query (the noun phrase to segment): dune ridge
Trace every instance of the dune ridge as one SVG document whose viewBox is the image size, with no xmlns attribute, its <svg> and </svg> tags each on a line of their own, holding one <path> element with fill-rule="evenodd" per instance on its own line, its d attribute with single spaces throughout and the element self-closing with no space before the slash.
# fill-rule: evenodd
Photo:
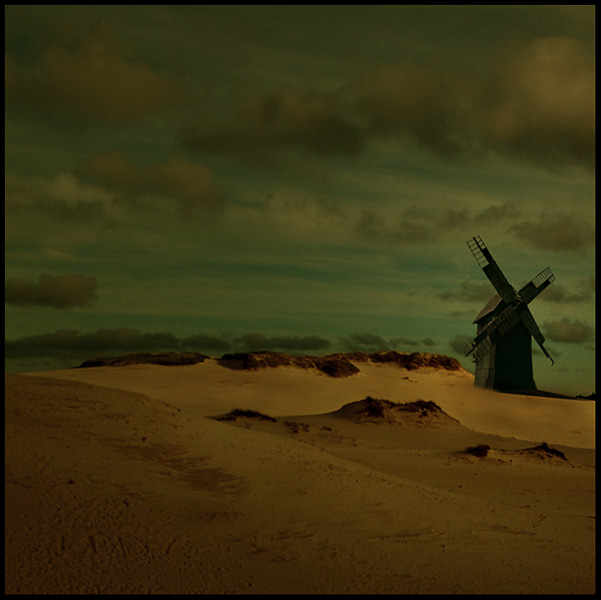
<svg viewBox="0 0 601 600">
<path fill-rule="evenodd" d="M 268 351 L 249 351 L 251 352 L 225 353 L 218 360 L 222 365 L 251 370 L 289 366 L 304 369 L 315 369 L 332 377 L 348 377 L 361 371 L 356 363 L 373 363 L 394 365 L 407 370 L 430 368 L 452 371 L 465 371 L 458 360 L 445 355 L 417 352 L 410 353 L 394 351 L 333 353 L 324 356 L 302 355 L 294 355 L 282 352 Z M 196 364 L 211 357 L 200 353 L 186 352 L 149 352 L 147 353 L 135 353 L 112 357 L 98 357 L 82 362 L 77 368 L 86 368 L 104 366 L 126 366 L 136 364 L 155 364 L 167 366 L 176 366 Z"/>
<path fill-rule="evenodd" d="M 86 368 L 106 366 L 128 366 L 138 364 L 153 364 L 167 366 L 175 366 L 190 365 L 200 363 L 210 358 L 208 355 L 192 352 L 148 352 L 144 353 L 131 353 L 126 355 L 122 355 L 109 357 L 96 357 L 82 362 L 77 368 Z"/>
</svg>

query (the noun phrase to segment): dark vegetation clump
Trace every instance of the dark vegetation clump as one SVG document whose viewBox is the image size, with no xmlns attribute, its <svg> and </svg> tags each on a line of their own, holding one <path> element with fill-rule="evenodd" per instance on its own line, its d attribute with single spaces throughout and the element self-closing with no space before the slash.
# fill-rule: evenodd
<svg viewBox="0 0 601 600">
<path fill-rule="evenodd" d="M 423 424 L 433 421 L 443 421 L 459 423 L 458 421 L 447 414 L 434 402 L 419 399 L 412 402 L 402 403 L 398 403 L 383 399 L 378 399 L 368 396 L 364 400 L 354 403 L 357 413 L 360 419 L 376 420 L 392 422 L 402 422 L 403 416 L 409 413 L 417 417 L 419 421 Z M 400 417 L 401 421 L 397 421 Z"/>
<path fill-rule="evenodd" d="M 382 351 L 368 354 L 369 360 L 378 363 L 394 364 L 405 369 L 410 370 L 431 367 L 439 369 L 454 371 L 462 369 L 461 365 L 457 359 L 444 355 L 425 353 L 419 352 L 409 353 L 393 351 Z"/>
<path fill-rule="evenodd" d="M 234 421 L 238 418 L 242 417 L 249 418 L 253 418 L 266 421 L 277 422 L 277 419 L 254 410 L 244 409 L 234 409 L 225 415 L 216 418 L 216 420 L 221 421 Z"/>
<path fill-rule="evenodd" d="M 354 375 L 360 371 L 351 361 L 343 357 L 323 357 L 318 366 L 319 370 L 332 377 L 346 377 Z"/>
<path fill-rule="evenodd" d="M 180 366 L 191 365 L 203 362 L 210 357 L 201 353 L 189 352 L 155 352 L 151 353 L 135 353 L 113 357 L 99 357 L 84 361 L 77 368 L 84 368 L 104 366 L 125 366 L 137 364 L 154 364 L 166 366 Z"/>
<path fill-rule="evenodd" d="M 243 353 L 231 353 L 225 354 L 219 359 L 221 364 L 227 367 L 229 362 L 234 361 L 241 363 L 243 369 L 252 370 L 259 370 L 265 368 L 274 368 L 282 366 L 292 366 L 304 369 L 316 369 L 331 377 L 346 377 L 358 373 L 359 369 L 343 356 L 333 355 L 320 357 L 316 356 L 296 356 L 279 352 L 263 351 Z"/>
<path fill-rule="evenodd" d="M 297 434 L 299 431 L 308 432 L 309 430 L 309 425 L 305 423 L 298 423 L 294 421 L 284 421 L 284 425 L 286 425 L 291 433 Z"/>
<path fill-rule="evenodd" d="M 376 418 L 380 418 L 384 417 L 384 410 L 389 409 L 398 408 L 399 405 L 388 400 L 382 399 L 376 399 L 368 395 L 363 401 L 362 412 L 365 416 Z"/>
<path fill-rule="evenodd" d="M 487 457 L 488 451 L 492 448 L 488 445 L 484 444 L 482 444 L 475 446 L 466 448 L 465 452 L 473 455 L 479 457 Z"/>
<path fill-rule="evenodd" d="M 511 454 L 528 455 L 545 459 L 558 458 L 567 461 L 564 453 L 556 449 L 552 448 L 544 441 L 541 445 L 509 453 Z M 481 444 L 473 447 L 466 448 L 465 452 L 478 457 L 486 457 L 491 447 L 485 444 Z"/>
<path fill-rule="evenodd" d="M 370 353 L 362 352 L 336 353 L 324 356 L 296 355 L 272 351 L 251 351 L 253 352 L 230 353 L 225 354 L 218 360 L 222 365 L 231 368 L 240 368 L 250 370 L 255 370 L 285 366 L 292 366 L 305 369 L 316 369 L 331 377 L 349 377 L 361 371 L 354 363 L 365 363 L 370 362 L 385 364 L 392 364 L 405 369 L 411 370 L 429 367 L 451 371 L 462 370 L 461 365 L 457 359 L 444 355 L 417 352 L 411 353 L 392 351 L 385 351 Z M 233 362 L 240 366 L 234 367 Z"/>
<path fill-rule="evenodd" d="M 567 460 L 564 453 L 559 450 L 552 448 L 544 441 L 541 445 L 530 448 L 525 449 L 524 452 L 534 453 L 538 454 L 542 454 L 547 457 L 558 457 L 564 460 Z"/>
<path fill-rule="evenodd" d="M 400 411 L 411 412 L 420 412 L 424 416 L 430 413 L 442 413 L 442 410 L 435 402 L 422 400 L 421 399 L 413 402 L 405 403 L 397 405 L 396 409 Z"/>
</svg>

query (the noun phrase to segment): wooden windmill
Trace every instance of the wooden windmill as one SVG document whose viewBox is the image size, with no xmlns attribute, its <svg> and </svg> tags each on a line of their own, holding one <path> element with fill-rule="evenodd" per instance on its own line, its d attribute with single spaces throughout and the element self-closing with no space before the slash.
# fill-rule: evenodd
<svg viewBox="0 0 601 600">
<path fill-rule="evenodd" d="M 554 276 L 548 267 L 517 292 L 510 284 L 480 237 L 476 236 L 467 243 L 478 263 L 497 291 L 474 320 L 477 325 L 477 333 L 475 339 L 466 349 L 466 356 L 470 356 L 476 365 L 475 385 L 501 391 L 527 391 L 537 389 L 533 377 L 532 356 L 532 337 L 536 340 L 545 355 L 554 363 L 544 346 L 545 339 L 537 325 L 528 307 L 529 303 L 554 281 Z"/>
</svg>

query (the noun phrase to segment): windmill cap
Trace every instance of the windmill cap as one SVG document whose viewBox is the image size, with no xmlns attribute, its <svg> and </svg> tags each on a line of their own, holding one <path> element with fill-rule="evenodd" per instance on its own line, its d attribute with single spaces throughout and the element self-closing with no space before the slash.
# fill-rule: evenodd
<svg viewBox="0 0 601 600">
<path fill-rule="evenodd" d="M 474 320 L 473 323 L 476 323 L 495 310 L 502 300 L 500 294 L 496 294 L 490 298 L 490 299 Z"/>
</svg>

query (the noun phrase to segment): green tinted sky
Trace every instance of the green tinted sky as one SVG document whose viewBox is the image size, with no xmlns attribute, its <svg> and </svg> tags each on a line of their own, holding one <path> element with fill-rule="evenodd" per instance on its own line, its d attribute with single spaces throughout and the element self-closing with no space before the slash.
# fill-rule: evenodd
<svg viewBox="0 0 601 600">
<path fill-rule="evenodd" d="M 516 288 L 550 265 L 558 280 L 530 305 L 556 364 L 535 353 L 535 377 L 539 388 L 590 394 L 594 385 L 594 6 L 343 6 L 6 6 L 6 328 L 8 369 L 35 370 L 76 363 L 91 356 L 137 350 L 190 349 L 217 355 L 229 350 L 266 349 L 319 353 L 348 349 L 426 351 L 457 355 L 475 330 L 471 322 L 494 291 L 464 243 L 479 234 Z"/>
</svg>

